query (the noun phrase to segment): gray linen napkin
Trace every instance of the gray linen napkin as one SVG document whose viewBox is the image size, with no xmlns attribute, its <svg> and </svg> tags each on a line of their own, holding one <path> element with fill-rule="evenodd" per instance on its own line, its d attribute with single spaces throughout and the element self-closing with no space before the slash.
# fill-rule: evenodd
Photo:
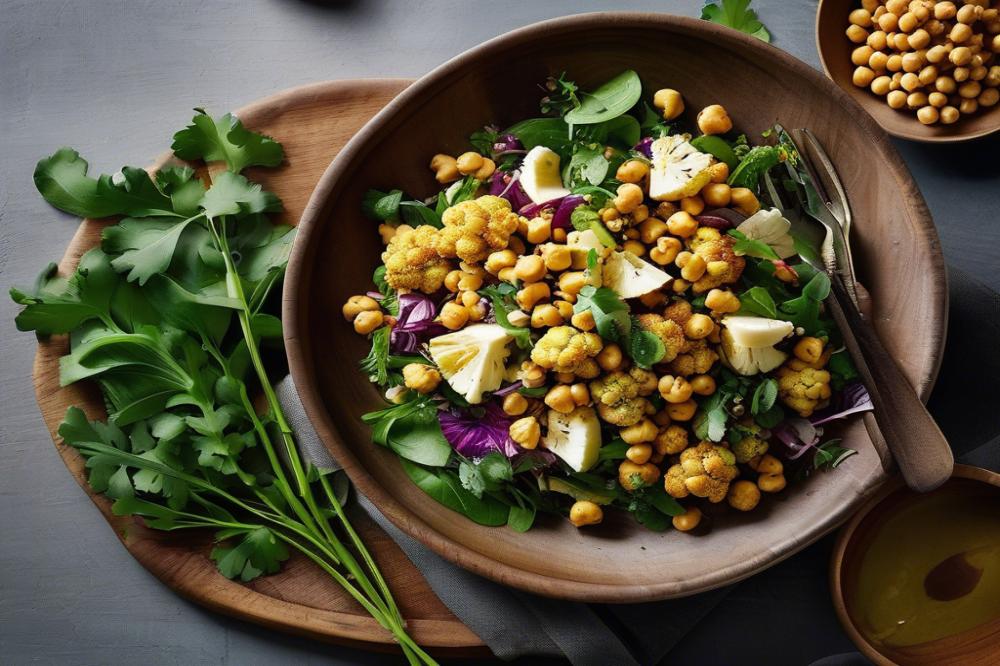
<svg viewBox="0 0 1000 666">
<path fill-rule="evenodd" d="M 401 547 L 446 606 L 484 641 L 501 660 L 527 656 L 563 657 L 578 666 L 656 664 L 740 584 L 679 600 L 629 605 L 587 604 L 557 601 L 510 589 L 456 567 L 398 530 L 365 497 L 358 495 L 358 506 L 377 522 Z M 930 406 L 961 461 L 1000 471 L 1000 372 L 1000 295 L 961 271 L 951 269 L 950 274 L 951 307 L 948 345 L 942 369 Z M 339 469 L 315 433 L 301 405 L 290 376 L 280 383 L 276 390 L 303 453 L 319 467 Z M 720 641 L 710 663 L 739 663 L 738 643 L 748 638 L 730 630 L 727 641 Z M 816 662 L 816 666 L 846 666 L 865 662 L 858 653 L 837 654 Z M 801 554 L 775 567 L 775 574 L 787 569 L 795 577 Z M 817 576 L 825 576 L 824 563 L 809 565 Z M 773 613 L 780 614 L 783 610 L 776 604 Z"/>
</svg>

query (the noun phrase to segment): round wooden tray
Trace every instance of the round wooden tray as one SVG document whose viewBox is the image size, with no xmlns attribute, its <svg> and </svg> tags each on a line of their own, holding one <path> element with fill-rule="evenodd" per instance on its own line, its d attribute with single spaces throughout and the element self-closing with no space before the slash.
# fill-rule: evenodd
<svg viewBox="0 0 1000 666">
<path fill-rule="evenodd" d="M 208 557 L 212 539 L 209 533 L 166 533 L 148 529 L 132 518 L 112 515 L 109 500 L 92 492 L 86 482 L 83 461 L 76 450 L 63 444 L 55 432 L 68 407 L 76 404 L 93 419 L 106 416 L 102 399 L 94 384 L 82 383 L 60 388 L 58 359 L 69 351 L 65 335 L 39 342 L 33 372 L 37 402 L 63 461 L 103 514 L 124 546 L 142 565 L 179 594 L 210 609 L 272 628 L 324 640 L 376 650 L 394 650 L 394 639 L 332 580 L 300 555 L 293 555 L 279 573 L 243 585 L 222 577 Z M 279 222 L 296 225 L 316 182 L 342 146 L 372 116 L 411 82 L 403 79 L 331 81 L 292 89 L 253 103 L 237 112 L 245 125 L 282 141 L 288 162 L 277 169 L 252 169 L 249 177 L 280 196 L 286 206 Z M 357 514 L 353 522 L 385 572 L 415 640 L 440 656 L 489 656 L 489 649 L 447 609 L 404 553 L 372 520 Z M 84 220 L 59 264 L 61 274 L 71 273 L 83 253 L 98 245 L 105 222 Z M 166 153 L 151 166 L 154 171 L 172 157 Z"/>
</svg>

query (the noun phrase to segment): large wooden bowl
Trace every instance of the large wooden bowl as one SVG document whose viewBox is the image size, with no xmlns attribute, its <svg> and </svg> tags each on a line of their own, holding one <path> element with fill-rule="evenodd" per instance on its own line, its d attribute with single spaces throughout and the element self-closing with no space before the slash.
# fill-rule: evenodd
<svg viewBox="0 0 1000 666">
<path fill-rule="evenodd" d="M 918 121 L 914 112 L 909 110 L 894 110 L 887 105 L 884 97 L 879 97 L 866 88 L 860 88 L 852 84 L 852 77 L 855 67 L 851 61 L 851 53 L 857 45 L 849 41 L 844 33 L 849 25 L 848 16 L 852 10 L 861 6 L 860 0 L 820 0 L 816 21 L 816 43 L 822 65 L 828 76 L 871 115 L 886 131 L 895 136 L 920 142 L 941 143 L 961 142 L 985 136 L 1000 130 L 1000 104 L 961 118 L 956 123 L 949 125 L 938 124 L 927 126 Z"/>
<path fill-rule="evenodd" d="M 667 86 L 682 90 L 691 114 L 708 103 L 723 103 L 742 130 L 754 137 L 778 120 L 788 127 L 811 127 L 837 162 L 857 218 L 856 255 L 861 276 L 874 295 L 877 327 L 917 390 L 926 397 L 935 375 L 945 333 L 946 284 L 938 240 L 925 203 L 885 133 L 852 100 L 814 70 L 771 46 L 706 22 L 656 14 L 601 13 L 547 21 L 498 37 L 450 61 L 416 82 L 371 120 L 340 153 L 319 183 L 301 221 L 284 291 L 285 336 L 291 369 L 308 414 L 321 437 L 358 486 L 400 528 L 451 561 L 504 584 L 555 597 L 607 602 L 635 602 L 687 595 L 737 581 L 791 555 L 837 526 L 887 478 L 888 454 L 873 445 L 860 419 L 848 424 L 843 437 L 860 452 L 834 473 L 820 474 L 749 515 L 715 517 L 709 534 L 653 533 L 632 524 L 631 519 L 611 520 L 600 529 L 579 531 L 564 521 L 545 522 L 524 535 L 504 528 L 483 528 L 436 503 L 410 482 L 393 454 L 375 445 L 358 416 L 382 404 L 379 393 L 356 368 L 368 345 L 340 316 L 340 306 L 349 295 L 366 291 L 381 248 L 375 227 L 358 212 L 366 189 L 399 187 L 418 197 L 438 191 L 427 166 L 431 154 L 463 152 L 469 134 L 491 120 L 505 126 L 538 113 L 539 82 L 564 70 L 587 89 L 628 68 L 636 69 L 649 89 Z"/>
</svg>

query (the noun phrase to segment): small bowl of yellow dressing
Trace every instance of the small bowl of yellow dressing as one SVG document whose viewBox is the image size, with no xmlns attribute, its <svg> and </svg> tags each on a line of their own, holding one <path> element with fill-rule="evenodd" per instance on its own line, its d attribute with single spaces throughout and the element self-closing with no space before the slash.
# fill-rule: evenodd
<svg viewBox="0 0 1000 666">
<path fill-rule="evenodd" d="M 959 664 L 965 666 L 1000 664 L 1000 475 L 980 468 L 956 465 L 952 478 L 932 493 L 918 494 L 906 489 L 901 482 L 891 483 L 863 506 L 839 534 L 832 560 L 831 585 L 835 609 L 844 628 L 863 653 L 877 664 L 911 666 Z"/>
</svg>

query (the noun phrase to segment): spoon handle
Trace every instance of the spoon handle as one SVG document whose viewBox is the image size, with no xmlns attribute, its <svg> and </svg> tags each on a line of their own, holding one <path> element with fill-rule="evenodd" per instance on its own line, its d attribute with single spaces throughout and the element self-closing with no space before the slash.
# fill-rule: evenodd
<svg viewBox="0 0 1000 666">
<path fill-rule="evenodd" d="M 954 464 L 953 454 L 946 439 L 891 355 L 885 348 L 870 321 L 864 317 L 852 302 L 841 278 L 835 272 L 832 276 L 832 297 L 827 302 L 872 400 L 875 419 L 907 485 L 917 492 L 927 492 L 938 487 L 951 476 Z"/>
</svg>

